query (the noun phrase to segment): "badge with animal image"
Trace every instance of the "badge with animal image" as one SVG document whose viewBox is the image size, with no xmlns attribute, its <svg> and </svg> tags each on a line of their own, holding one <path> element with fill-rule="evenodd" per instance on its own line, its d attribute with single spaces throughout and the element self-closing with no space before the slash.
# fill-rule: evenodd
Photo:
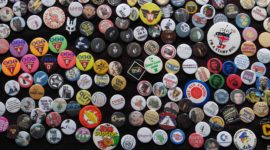
<svg viewBox="0 0 270 150">
<path fill-rule="evenodd" d="M 241 38 L 240 34 L 238 30 L 233 24 L 225 22 L 220 22 L 215 24 L 209 29 L 207 37 L 209 47 L 216 53 L 223 56 L 228 56 L 236 52 L 240 46 L 241 42 Z"/>
<path fill-rule="evenodd" d="M 146 4 L 142 5 L 139 11 L 139 15 L 143 23 L 147 24 L 148 25 L 154 25 L 158 23 L 161 19 L 162 15 L 161 10 L 159 6 L 153 3 L 144 3 Z"/>
<path fill-rule="evenodd" d="M 107 123 L 103 123 L 105 124 L 102 124 L 97 127 L 96 128 L 93 133 L 93 140 L 96 146 L 100 149 L 105 150 L 109 150 L 113 149 L 118 145 L 120 138 L 119 132 L 117 128 L 111 124 Z"/>
<path fill-rule="evenodd" d="M 237 149 L 246 150 L 251 150 L 255 148 L 257 143 L 257 139 L 256 136 L 253 131 L 249 130 L 250 129 L 242 128 L 244 129 L 239 129 L 234 135 L 234 143 L 237 148 Z"/>
</svg>

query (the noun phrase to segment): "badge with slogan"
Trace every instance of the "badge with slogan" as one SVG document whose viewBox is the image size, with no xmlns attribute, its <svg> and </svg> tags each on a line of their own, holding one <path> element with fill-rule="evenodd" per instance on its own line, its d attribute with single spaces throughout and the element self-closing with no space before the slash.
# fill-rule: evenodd
<svg viewBox="0 0 270 150">
<path fill-rule="evenodd" d="M 236 52 L 240 46 L 241 42 L 241 37 L 239 32 L 237 28 L 232 24 L 225 22 L 221 22 L 214 24 L 209 30 L 207 36 L 208 44 L 211 49 L 216 53 L 223 56 L 228 56 Z"/>
<path fill-rule="evenodd" d="M 161 19 L 162 15 L 161 10 L 159 6 L 153 3 L 146 3 L 142 5 L 139 11 L 139 15 L 141 20 L 142 20 L 142 22 L 148 25 L 154 25 L 158 23 Z"/>
<path fill-rule="evenodd" d="M 110 150 L 115 148 L 118 144 L 120 140 L 120 135 L 118 130 L 114 125 L 107 123 L 105 123 L 100 125 L 94 130 L 93 135 L 93 140 L 95 144 L 99 149 L 106 150 Z"/>
<path fill-rule="evenodd" d="M 64 50 L 63 52 L 59 53 L 58 58 L 57 56 L 57 61 L 60 67 L 64 69 L 70 69 L 75 65 L 76 61 L 76 56 L 72 51 L 68 50 Z"/>
<path fill-rule="evenodd" d="M 42 65 L 44 68 L 48 73 L 55 69 L 57 64 L 56 62 L 57 60 L 55 56 L 50 54 L 45 54 L 47 55 L 43 56 L 41 60 L 42 64 Z"/>
<path fill-rule="evenodd" d="M 76 58 L 76 66 L 82 71 L 87 71 L 91 69 L 93 67 L 94 63 L 94 59 L 92 55 L 90 53 L 86 52 L 81 52 L 83 53 L 78 54 Z"/>
<path fill-rule="evenodd" d="M 23 39 L 17 38 L 19 39 L 14 39 L 10 44 L 10 53 L 15 57 L 21 57 L 25 55 L 28 51 L 28 46 L 27 42 Z"/>
<path fill-rule="evenodd" d="M 63 51 L 67 48 L 67 41 L 65 37 L 61 35 L 58 34 L 53 36 L 49 39 L 49 48 L 52 52 L 57 53 L 59 53 Z"/>
<path fill-rule="evenodd" d="M 5 75 L 10 76 L 14 76 L 18 74 L 20 70 L 20 64 L 19 60 L 13 57 L 9 57 L 5 59 L 4 60 L 2 63 L 2 70 Z"/>
<path fill-rule="evenodd" d="M 48 42 L 43 38 L 39 37 L 34 39 L 33 39 L 30 44 L 30 51 L 36 56 L 44 56 L 48 51 Z"/>
<path fill-rule="evenodd" d="M 206 83 L 203 82 L 198 80 L 191 80 L 185 85 L 184 90 L 184 96 L 192 101 L 194 104 L 199 106 L 202 105 L 208 101 L 210 95 L 210 91 L 209 88 Z"/>
<path fill-rule="evenodd" d="M 20 62 L 21 62 L 21 68 L 24 72 L 29 73 L 33 73 L 37 71 L 39 67 L 39 62 L 38 58 L 34 55 L 30 54 L 26 54 L 28 55 L 23 56 Z"/>
</svg>

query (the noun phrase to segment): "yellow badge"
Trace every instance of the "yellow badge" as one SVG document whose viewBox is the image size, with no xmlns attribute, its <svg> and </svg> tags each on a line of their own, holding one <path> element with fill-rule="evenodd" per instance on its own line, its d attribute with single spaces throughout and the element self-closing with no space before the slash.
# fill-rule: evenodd
<svg viewBox="0 0 270 150">
<path fill-rule="evenodd" d="M 116 76 L 112 79 L 111 84 L 114 90 L 119 91 L 121 91 L 125 89 L 126 85 L 126 80 L 123 76 L 119 75 Z"/>
<path fill-rule="evenodd" d="M 85 90 L 81 90 L 77 92 L 79 93 L 76 94 L 76 98 L 77 102 L 81 105 L 88 105 L 90 103 L 91 99 L 91 93 L 89 91 Z"/>
<path fill-rule="evenodd" d="M 198 9 L 198 5 L 193 1 L 190 1 L 186 3 L 185 8 L 187 11 L 188 9 L 189 14 L 195 14 L 196 13 Z"/>
<path fill-rule="evenodd" d="M 47 54 L 48 50 L 49 50 L 48 46 L 48 42 L 43 38 L 39 37 L 34 39 L 33 39 L 30 44 L 30 51 L 36 56 L 45 56 L 43 55 Z"/>
<path fill-rule="evenodd" d="M 94 63 L 94 67 L 93 67 L 95 72 L 100 75 L 106 74 L 109 68 L 109 66 L 107 62 L 108 61 L 102 60 L 104 59 L 100 59 L 98 60 Z"/>
<path fill-rule="evenodd" d="M 142 5 L 139 11 L 139 15 L 141 20 L 142 20 L 142 22 L 148 25 L 156 25 L 161 19 L 162 15 L 161 10 L 159 6 L 153 3 L 146 3 Z"/>
<path fill-rule="evenodd" d="M 78 54 L 76 58 L 76 66 L 82 71 L 88 71 L 93 67 L 94 63 L 94 59 L 92 55 L 90 53 L 86 52 L 81 52 L 83 53 Z"/>
<path fill-rule="evenodd" d="M 128 5 L 133 6 L 135 6 L 137 4 L 138 0 L 127 0 Z"/>
</svg>

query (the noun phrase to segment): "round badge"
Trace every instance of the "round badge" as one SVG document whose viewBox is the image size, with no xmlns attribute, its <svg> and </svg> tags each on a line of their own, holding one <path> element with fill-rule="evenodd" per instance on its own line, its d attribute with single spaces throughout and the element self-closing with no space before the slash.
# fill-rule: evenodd
<svg viewBox="0 0 270 150">
<path fill-rule="evenodd" d="M 62 137 L 62 134 L 60 130 L 56 128 L 52 128 L 48 130 L 46 134 L 46 138 L 49 143 L 52 144 L 57 144 L 61 141 Z"/>
<path fill-rule="evenodd" d="M 198 68 L 198 65 L 196 61 L 192 59 L 186 59 L 183 63 L 182 65 L 183 71 L 187 74 L 191 75 L 196 73 Z"/>
<path fill-rule="evenodd" d="M 5 39 L 5 38 L 9 37 L 10 33 L 10 27 L 7 25 L 2 23 L 1 25 L 0 23 L 0 37 L 1 39 Z"/>
<path fill-rule="evenodd" d="M 55 7 L 50 7 L 46 9 L 43 15 L 43 19 L 45 24 L 48 28 L 54 29 L 58 29 L 63 26 L 64 22 L 65 24 L 66 17 L 64 12 L 61 8 L 57 7 L 53 6 Z"/>
<path fill-rule="evenodd" d="M 32 85 L 29 89 L 29 96 L 35 100 L 40 100 L 41 97 L 42 99 L 43 95 L 44 97 L 45 91 L 42 85 L 38 84 L 34 84 L 36 85 Z"/>
<path fill-rule="evenodd" d="M 17 38 L 18 39 L 14 39 L 10 44 L 10 53 L 15 57 L 21 57 L 25 55 L 26 53 L 27 55 L 28 50 L 28 46 L 27 42 L 23 39 Z"/>
<path fill-rule="evenodd" d="M 139 11 L 139 15 L 141 20 L 142 20 L 142 22 L 148 25 L 154 25 L 158 23 L 161 19 L 162 14 L 161 11 L 160 7 L 157 5 L 153 3 L 146 3 L 142 5 Z"/>
<path fill-rule="evenodd" d="M 77 128 L 77 126 L 74 120 L 70 119 L 65 119 L 61 124 L 61 131 L 66 135 L 70 135 L 74 134 Z"/>
<path fill-rule="evenodd" d="M 14 80 L 10 80 L 6 82 L 4 88 L 6 94 L 10 96 L 14 96 L 18 94 L 20 90 L 20 86 L 18 82 Z"/>
<path fill-rule="evenodd" d="M 145 109 L 146 105 L 146 101 L 144 97 L 139 95 L 135 95 L 137 96 L 133 96 L 131 100 L 131 105 L 134 110 L 141 111 L 144 109 Z"/>
<path fill-rule="evenodd" d="M 93 67 L 94 63 L 94 59 L 93 57 L 90 53 L 86 52 L 81 52 L 83 53 L 79 53 L 76 58 L 76 66 L 82 71 L 88 71 Z"/>
<path fill-rule="evenodd" d="M 195 127 L 195 132 L 202 135 L 204 137 L 206 137 L 210 135 L 211 129 L 208 123 L 201 121 L 202 122 L 198 122 Z"/>
<path fill-rule="evenodd" d="M 43 137 L 45 134 L 45 129 L 44 125 L 37 123 L 36 123 L 32 125 L 30 129 L 30 133 L 31 137 L 33 137 L 35 139 L 39 139 L 43 138 Z"/>
<path fill-rule="evenodd" d="M 248 41 L 252 41 L 253 42 L 257 39 L 258 35 L 257 30 L 255 28 L 251 27 L 247 27 L 243 30 L 242 35 L 244 39 L 244 40 Z"/>
<path fill-rule="evenodd" d="M 266 117 L 268 115 L 269 111 L 269 107 L 267 103 L 265 102 L 256 102 L 253 107 L 253 110 L 256 116 L 261 117 Z"/>
<path fill-rule="evenodd" d="M 24 72 L 29 73 L 33 73 L 37 71 L 39 67 L 39 61 L 37 57 L 31 54 L 26 54 L 28 55 L 24 55 L 21 59 L 20 64 L 21 64 L 21 68 Z"/>
<path fill-rule="evenodd" d="M 251 22 L 251 19 L 249 15 L 245 13 L 240 13 L 236 16 L 235 20 L 236 24 L 238 27 L 243 29 L 249 26 L 250 26 Z"/>
<path fill-rule="evenodd" d="M 233 140 L 231 134 L 229 132 L 225 131 L 222 131 L 218 133 L 216 138 L 219 145 L 223 147 L 229 147 L 231 144 Z"/>
<path fill-rule="evenodd" d="M 211 5 L 209 4 L 205 4 L 201 7 L 200 12 L 201 14 L 205 15 L 206 19 L 211 20 L 209 19 L 213 19 L 216 14 L 215 8 Z"/>
<path fill-rule="evenodd" d="M 57 61 L 59 66 L 64 69 L 70 69 L 75 65 L 76 61 L 76 56 L 72 51 L 68 50 L 65 50 L 63 51 L 58 54 Z"/>
<path fill-rule="evenodd" d="M 189 135 L 188 141 L 191 146 L 191 147 L 196 148 L 201 148 L 204 144 L 204 139 L 202 135 L 198 133 L 193 133 Z"/>
<path fill-rule="evenodd" d="M 266 16 L 267 18 L 267 13 L 266 9 L 259 6 L 256 6 L 252 9 L 251 14 L 252 16 L 255 21 L 261 21 L 265 20 Z"/>
<path fill-rule="evenodd" d="M 180 44 L 177 48 L 177 53 L 178 57 L 180 57 L 182 59 L 187 59 L 191 57 L 192 53 L 192 48 L 187 44 Z"/>
<path fill-rule="evenodd" d="M 203 82 L 198 80 L 192 80 L 187 83 L 184 88 L 184 97 L 186 97 L 192 101 L 192 103 L 196 104 L 197 105 L 202 105 L 206 102 L 208 101 L 210 95 L 210 91 L 208 86 Z"/>
<path fill-rule="evenodd" d="M 213 129 L 215 131 L 219 131 L 223 130 L 224 126 L 225 126 L 225 122 L 224 121 L 221 117 L 217 116 L 214 116 L 210 118 L 209 123 L 209 124 L 212 130 Z"/>
<path fill-rule="evenodd" d="M 234 135 L 234 144 L 237 148 L 238 149 L 248 149 L 252 150 L 256 147 L 257 141 L 256 135 L 253 133 L 254 132 L 248 129 L 244 128 L 243 129 L 239 129 Z"/>
<path fill-rule="evenodd" d="M 249 57 L 254 56 L 256 54 L 257 48 L 255 44 L 256 43 L 254 43 L 251 41 L 244 41 L 246 42 L 242 43 L 241 48 L 241 52 L 245 55 Z"/>
<path fill-rule="evenodd" d="M 136 144 L 136 140 L 134 136 L 129 134 L 124 135 L 121 139 L 121 145 L 124 150 L 133 150 L 135 148 Z"/>
<path fill-rule="evenodd" d="M 10 22 L 10 26 L 13 31 L 15 32 L 19 32 L 23 30 L 25 28 L 26 24 L 25 20 L 21 17 L 17 17 L 19 16 L 12 18 Z"/>
<path fill-rule="evenodd" d="M 71 2 L 69 5 L 68 10 L 69 14 L 74 17 L 78 17 L 82 15 L 83 11 L 83 5 L 79 2 Z"/>
<path fill-rule="evenodd" d="M 252 109 L 248 107 L 245 107 L 241 109 L 239 113 L 240 118 L 242 122 L 246 123 L 250 123 L 255 119 L 255 115 Z"/>
<path fill-rule="evenodd" d="M 79 119 L 81 124 L 87 128 L 94 128 L 100 124 L 102 117 L 102 115 L 100 111 L 97 107 L 92 105 L 89 105 L 84 107 L 80 110 Z"/>
<path fill-rule="evenodd" d="M 61 35 L 57 34 L 55 36 L 54 34 L 51 38 L 50 36 L 49 43 L 49 49 L 54 53 L 59 53 L 65 50 L 66 50 L 67 46 L 67 41 L 65 37 Z"/>
<path fill-rule="evenodd" d="M 165 145 L 166 144 L 168 140 L 168 136 L 166 132 L 167 131 L 165 131 L 161 129 L 158 129 L 154 131 L 152 136 L 154 137 L 152 137 L 155 144 L 160 145 Z"/>
<path fill-rule="evenodd" d="M 270 62 L 270 50 L 265 48 L 260 48 L 262 49 L 258 50 L 257 55 L 257 59 L 262 63 L 266 64 Z"/>
<path fill-rule="evenodd" d="M 23 74 L 19 75 L 18 80 L 19 85 L 20 83 L 20 87 L 24 88 L 28 88 L 33 84 L 34 80 L 31 74 L 27 73 L 21 73 Z"/>
<path fill-rule="evenodd" d="M 215 89 L 219 89 L 223 87 L 225 82 L 224 77 L 222 75 L 218 74 L 212 74 L 210 77 L 209 82 L 210 86 Z"/>
<path fill-rule="evenodd" d="M 74 89 L 71 85 L 65 84 L 61 87 L 60 88 L 58 92 L 60 97 L 66 99 L 64 100 L 68 100 L 71 99 L 74 95 Z"/>
<path fill-rule="evenodd" d="M 40 28 L 42 25 L 42 18 L 41 20 L 40 16 L 36 15 L 33 15 L 29 16 L 27 20 L 27 24 L 28 28 L 32 30 L 36 30 L 40 29 Z"/>
<path fill-rule="evenodd" d="M 168 95 L 169 99 L 175 102 L 177 102 L 181 100 L 183 96 L 183 92 L 181 88 L 177 87 L 173 88 L 168 90 Z"/>
<path fill-rule="evenodd" d="M 227 56 L 231 55 L 237 51 L 240 46 L 241 41 L 241 37 L 239 32 L 237 28 L 232 24 L 225 22 L 221 22 L 214 24 L 209 30 L 207 36 L 208 44 L 213 51 L 218 54 L 223 56 Z"/>
<path fill-rule="evenodd" d="M 118 144 L 120 140 L 120 135 L 118 129 L 113 125 L 108 123 L 104 123 L 98 126 L 97 126 L 93 132 L 93 140 L 97 148 L 98 147 L 100 149 L 106 149 L 110 150 L 115 148 Z"/>
<path fill-rule="evenodd" d="M 250 64 L 250 60 L 249 59 L 246 55 L 240 54 L 238 55 L 234 58 L 234 62 L 237 68 L 241 70 L 244 70 L 248 68 Z"/>
<path fill-rule="evenodd" d="M 152 126 L 157 124 L 158 123 L 160 118 L 158 113 L 154 110 L 147 110 L 144 114 L 144 119 L 145 123 Z"/>
<path fill-rule="evenodd" d="M 170 135 L 170 139 L 173 144 L 179 145 L 183 143 L 184 143 L 186 137 L 184 132 L 180 129 L 175 129 L 171 131 Z"/>
<path fill-rule="evenodd" d="M 152 135 L 153 135 L 151 130 L 149 128 L 145 127 L 141 127 L 137 132 L 137 136 L 138 140 L 142 143 L 149 143 L 152 139 Z"/>
<path fill-rule="evenodd" d="M 141 26 L 137 26 L 133 31 L 134 38 L 138 41 L 140 41 L 141 42 L 146 40 L 148 36 L 148 33 L 145 27 Z"/>
<path fill-rule="evenodd" d="M 76 97 L 77 102 L 81 105 L 88 105 L 90 103 L 91 99 L 91 93 L 89 91 L 85 90 L 81 90 L 77 92 Z"/>
<path fill-rule="evenodd" d="M 21 102 L 21 107 L 20 105 L 21 110 L 25 113 L 31 113 L 34 108 L 35 110 L 36 105 L 34 99 L 33 99 L 30 97 L 26 97 L 22 99 Z"/>
<path fill-rule="evenodd" d="M 0 39 L 0 46 L 1 44 L 0 49 L 0 54 L 4 54 L 8 52 L 9 48 L 9 42 L 5 39 Z"/>
<path fill-rule="evenodd" d="M 90 129 L 88 129 L 84 127 L 81 127 L 77 129 L 75 135 L 76 140 L 77 140 L 81 143 L 86 143 L 90 140 L 91 136 L 91 134 L 89 130 Z"/>
<path fill-rule="evenodd" d="M 13 114 L 18 112 L 20 109 L 20 107 L 21 103 L 19 99 L 15 97 L 10 97 L 12 98 L 7 99 L 6 104 L 5 102 L 6 109 L 8 112 Z"/>
<path fill-rule="evenodd" d="M 237 72 L 237 68 L 234 62 L 230 61 L 225 61 L 222 66 L 222 70 L 223 74 L 229 76 L 227 75 L 234 74 Z"/>
<path fill-rule="evenodd" d="M 112 10 L 110 6 L 105 4 L 103 4 L 97 7 L 97 16 L 102 19 L 106 19 L 110 18 L 112 14 Z"/>
<path fill-rule="evenodd" d="M 157 56 L 153 55 L 151 55 L 147 57 L 144 62 L 144 66 L 147 72 L 149 72 L 151 74 L 155 74 L 159 73 L 162 69 L 163 67 L 163 63 L 161 59 Z"/>
<path fill-rule="evenodd" d="M 19 60 L 13 57 L 8 57 L 4 59 L 2 63 L 2 70 L 5 75 L 10 76 L 14 76 L 18 74 L 19 73 L 21 66 L 20 68 L 20 64 Z"/>
<path fill-rule="evenodd" d="M 38 37 L 40 38 L 36 38 L 31 41 L 30 46 L 30 50 L 32 53 L 33 54 L 36 56 L 44 56 L 48 51 L 48 43 L 44 38 Z"/>
<path fill-rule="evenodd" d="M 220 73 L 222 69 L 222 63 L 220 59 L 216 58 L 213 58 L 209 59 L 207 63 L 207 67 L 211 73 Z"/>
<path fill-rule="evenodd" d="M 221 13 L 218 13 L 218 15 L 217 13 L 213 19 L 214 24 L 220 22 L 228 22 L 228 20 L 227 16 Z"/>
<path fill-rule="evenodd" d="M 246 70 L 242 71 L 241 75 L 241 79 L 243 83 L 247 85 L 251 85 L 255 83 L 256 79 L 256 73 L 254 71 L 250 70 Z"/>
<path fill-rule="evenodd" d="M 106 95 L 102 92 L 98 92 L 100 91 L 93 93 L 92 98 L 91 96 L 91 100 L 92 104 L 98 107 L 102 107 L 106 104 L 107 100 L 107 99 Z"/>
</svg>

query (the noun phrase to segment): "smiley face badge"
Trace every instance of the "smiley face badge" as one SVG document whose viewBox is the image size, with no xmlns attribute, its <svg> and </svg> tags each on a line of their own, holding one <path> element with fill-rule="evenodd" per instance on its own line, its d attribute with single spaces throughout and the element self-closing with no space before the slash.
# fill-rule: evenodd
<svg viewBox="0 0 270 150">
<path fill-rule="evenodd" d="M 74 66 L 76 62 L 76 55 L 71 51 L 69 50 L 65 50 L 63 51 L 58 54 L 57 61 L 59 66 L 64 69 L 71 69 L 73 66 L 74 68 Z"/>
<path fill-rule="evenodd" d="M 156 25 L 161 19 L 162 15 L 161 10 L 159 6 L 153 3 L 146 3 L 142 5 L 139 11 L 139 15 L 141 20 L 142 20 L 142 22 L 148 25 Z"/>
<path fill-rule="evenodd" d="M 19 60 L 13 57 L 7 57 L 2 63 L 2 70 L 5 75 L 10 76 L 14 76 L 18 74 L 20 70 L 20 64 Z"/>
<path fill-rule="evenodd" d="M 92 55 L 90 53 L 86 52 L 81 52 L 83 53 L 78 54 L 76 58 L 76 66 L 82 71 L 87 71 L 91 69 L 93 67 L 94 63 L 94 59 Z"/>
</svg>

